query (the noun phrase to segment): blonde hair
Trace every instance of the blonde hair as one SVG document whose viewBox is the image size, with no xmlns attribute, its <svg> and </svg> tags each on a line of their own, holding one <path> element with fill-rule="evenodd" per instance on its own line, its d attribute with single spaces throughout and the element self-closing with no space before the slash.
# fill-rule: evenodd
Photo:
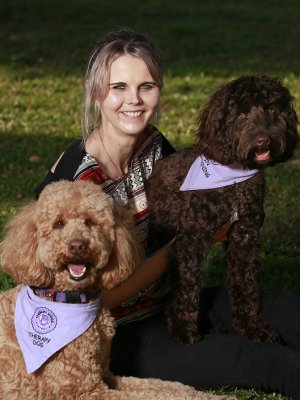
<svg viewBox="0 0 300 400">
<path fill-rule="evenodd" d="M 145 62 L 152 77 L 160 89 L 163 87 L 163 78 L 162 59 L 159 53 L 150 39 L 143 34 L 127 30 L 119 30 L 108 33 L 96 43 L 89 59 L 86 75 L 87 82 L 84 101 L 82 124 L 84 142 L 88 138 L 89 134 L 100 124 L 101 118 L 101 104 L 108 92 L 109 88 L 110 66 L 120 55 L 128 54 L 139 58 Z"/>
</svg>

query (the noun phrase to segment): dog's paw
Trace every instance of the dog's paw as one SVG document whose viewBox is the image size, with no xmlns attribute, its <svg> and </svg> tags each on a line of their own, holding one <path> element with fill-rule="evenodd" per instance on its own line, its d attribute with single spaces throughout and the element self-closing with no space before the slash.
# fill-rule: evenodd
<svg viewBox="0 0 300 400">
<path fill-rule="evenodd" d="M 170 332 L 171 336 L 173 336 L 176 341 L 180 344 L 186 345 L 193 344 L 194 344 L 202 340 L 202 335 L 189 332 L 178 332 L 174 333 Z"/>
<path fill-rule="evenodd" d="M 202 336 L 199 332 L 197 328 L 195 329 L 191 329 L 191 326 L 183 323 L 180 320 L 181 324 L 175 324 L 171 321 L 168 320 L 168 330 L 170 335 L 180 344 L 194 344 L 198 342 L 202 339 Z"/>
<path fill-rule="evenodd" d="M 241 327 L 236 327 L 236 329 L 240 335 L 241 335 L 252 341 L 257 342 L 281 342 L 281 338 L 278 332 L 267 326 L 264 322 L 260 321 L 256 324 L 252 322 L 253 323 L 245 325 L 246 324 Z"/>
<path fill-rule="evenodd" d="M 199 342 L 202 338 L 202 337 L 199 331 L 198 320 L 198 311 L 190 311 L 188 312 L 180 307 L 176 303 L 166 308 L 166 319 L 169 333 L 178 343 L 183 344 L 193 344 Z"/>
</svg>

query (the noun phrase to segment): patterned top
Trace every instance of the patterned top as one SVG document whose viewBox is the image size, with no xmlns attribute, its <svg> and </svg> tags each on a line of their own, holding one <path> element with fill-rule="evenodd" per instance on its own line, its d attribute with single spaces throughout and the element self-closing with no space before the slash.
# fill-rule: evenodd
<svg viewBox="0 0 300 400">
<path fill-rule="evenodd" d="M 36 197 L 38 197 L 42 190 L 49 183 L 61 179 L 76 180 L 80 179 L 91 180 L 95 183 L 101 185 L 102 190 L 113 198 L 121 202 L 131 212 L 136 227 L 139 240 L 145 246 L 148 238 L 150 221 L 148 208 L 144 184 L 151 174 L 155 163 L 162 158 L 174 152 L 173 148 L 163 135 L 154 127 L 149 125 L 141 135 L 139 143 L 134 150 L 130 164 L 128 173 L 118 180 L 114 180 L 107 176 L 92 156 L 85 152 L 81 141 L 77 140 L 67 149 L 57 165 L 54 174 L 50 171 L 43 181 L 36 189 Z M 156 313 L 163 308 L 163 300 L 168 291 L 168 288 L 164 279 L 160 278 L 155 281 L 149 286 L 111 312 L 116 319 L 117 324 L 131 322 L 129 321 L 145 318 Z M 153 247 L 153 244 L 148 243 L 149 247 Z"/>
<path fill-rule="evenodd" d="M 143 132 L 139 142 L 139 146 L 135 148 L 130 164 L 128 173 L 124 175 L 118 180 L 114 180 L 107 176 L 92 155 L 87 154 L 83 157 L 82 162 L 78 168 L 74 176 L 74 180 L 82 179 L 85 180 L 92 180 L 95 184 L 100 184 L 103 191 L 116 200 L 122 203 L 124 207 L 128 208 L 133 218 L 137 231 L 138 237 L 141 243 L 145 241 L 148 237 L 149 229 L 149 213 L 144 184 L 151 174 L 155 163 L 162 158 L 162 143 L 161 134 L 152 127 L 148 127 L 147 131 Z"/>
</svg>

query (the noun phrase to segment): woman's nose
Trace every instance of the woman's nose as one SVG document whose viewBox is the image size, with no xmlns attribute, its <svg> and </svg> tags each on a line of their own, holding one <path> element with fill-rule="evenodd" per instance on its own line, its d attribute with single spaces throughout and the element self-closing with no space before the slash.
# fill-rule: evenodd
<svg viewBox="0 0 300 400">
<path fill-rule="evenodd" d="M 130 105 L 135 104 L 139 104 L 141 102 L 141 98 L 138 90 L 136 89 L 132 89 L 128 91 L 126 98 L 126 104 Z"/>
</svg>

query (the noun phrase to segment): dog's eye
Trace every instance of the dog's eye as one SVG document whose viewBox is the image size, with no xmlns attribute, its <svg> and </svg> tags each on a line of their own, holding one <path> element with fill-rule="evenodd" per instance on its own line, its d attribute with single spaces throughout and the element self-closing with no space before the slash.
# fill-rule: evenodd
<svg viewBox="0 0 300 400">
<path fill-rule="evenodd" d="M 89 219 L 85 219 L 84 223 L 87 227 L 91 227 L 95 225 L 94 221 L 93 220 L 88 218 Z"/>
<path fill-rule="evenodd" d="M 65 223 L 63 220 L 57 220 L 53 225 L 53 229 L 62 229 L 64 227 Z"/>
</svg>

